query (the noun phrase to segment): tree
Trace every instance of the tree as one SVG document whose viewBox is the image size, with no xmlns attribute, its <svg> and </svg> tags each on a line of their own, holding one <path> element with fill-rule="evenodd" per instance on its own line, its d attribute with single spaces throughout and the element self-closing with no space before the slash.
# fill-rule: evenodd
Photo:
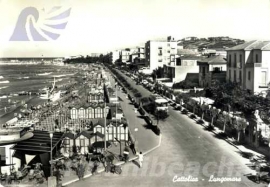
<svg viewBox="0 0 270 187">
<path fill-rule="evenodd" d="M 136 92 L 134 95 L 134 97 L 135 97 L 137 101 L 136 101 L 139 105 L 139 100 L 138 102 L 139 98 L 143 97 L 142 96 L 140 92 Z"/>
<path fill-rule="evenodd" d="M 192 82 L 188 80 L 186 80 L 176 83 L 174 83 L 173 88 L 176 89 L 193 89 L 194 87 L 198 87 L 198 83 Z"/>
<path fill-rule="evenodd" d="M 211 107 L 210 109 L 211 121 L 210 126 L 213 126 L 214 120 L 216 118 L 220 111 L 220 109 L 218 109 L 215 107 Z"/>
<path fill-rule="evenodd" d="M 207 108 L 208 107 L 205 102 L 201 105 L 200 104 L 201 114 L 201 120 L 204 120 L 204 115 Z"/>
<path fill-rule="evenodd" d="M 235 126 L 234 126 L 237 131 L 237 140 L 239 143 L 240 139 L 241 133 L 243 130 L 244 132 L 248 124 L 246 120 L 244 118 L 236 117 L 235 118 Z"/>
<path fill-rule="evenodd" d="M 169 116 L 167 112 L 168 111 L 162 110 L 156 110 L 155 112 L 155 116 L 157 120 L 157 124 L 159 124 L 159 120 L 164 120 Z"/>
<path fill-rule="evenodd" d="M 226 125 L 229 123 L 231 123 L 232 119 L 233 116 L 229 113 L 225 111 L 223 111 L 222 114 L 224 120 L 223 123 L 224 121 L 223 128 L 223 133 L 227 132 L 226 131 Z"/>
</svg>

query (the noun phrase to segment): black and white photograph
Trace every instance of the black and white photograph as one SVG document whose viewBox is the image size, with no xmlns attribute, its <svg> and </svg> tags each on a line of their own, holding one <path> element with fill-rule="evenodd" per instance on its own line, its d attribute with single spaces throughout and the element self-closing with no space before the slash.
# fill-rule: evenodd
<svg viewBox="0 0 270 187">
<path fill-rule="evenodd" d="M 270 187 L 270 0 L 0 0 L 0 187 L 86 187 L 90 186 L 103 187 Z"/>
</svg>

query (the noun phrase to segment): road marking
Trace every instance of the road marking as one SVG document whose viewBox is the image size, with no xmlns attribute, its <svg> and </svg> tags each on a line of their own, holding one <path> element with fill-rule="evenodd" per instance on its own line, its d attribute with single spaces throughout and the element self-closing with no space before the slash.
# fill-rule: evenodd
<svg viewBox="0 0 270 187">
<path fill-rule="evenodd" d="M 159 139 L 159 144 L 151 149 L 145 152 L 143 155 L 147 154 L 151 152 L 159 147 L 160 147 L 161 143 L 162 135 L 161 133 Z"/>
</svg>

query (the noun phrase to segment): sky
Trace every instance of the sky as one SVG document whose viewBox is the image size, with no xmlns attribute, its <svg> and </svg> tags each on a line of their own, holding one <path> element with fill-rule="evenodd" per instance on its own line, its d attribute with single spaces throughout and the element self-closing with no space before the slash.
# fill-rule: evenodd
<svg viewBox="0 0 270 187">
<path fill-rule="evenodd" d="M 159 38 L 165 38 L 168 36 L 173 36 L 177 39 L 181 39 L 189 36 L 203 37 L 222 36 L 226 36 L 247 40 L 270 40 L 270 0 L 0 0 L 0 57 L 39 57 L 44 56 L 53 57 L 77 55 L 85 55 L 93 53 L 106 53 L 115 50 L 129 47 L 144 46 L 146 41 Z M 48 41 L 36 41 L 30 37 L 33 35 L 29 31 L 29 22 L 32 21 L 36 29 L 44 28 L 45 21 L 46 16 L 60 14 L 71 7 L 70 15 L 63 19 L 54 20 L 51 24 L 55 24 L 67 22 L 65 29 L 55 29 L 45 28 L 50 32 L 54 32 L 61 35 L 56 39 L 47 38 Z M 19 33 L 15 28 L 17 24 L 22 25 L 26 31 L 29 41 L 9 41 L 14 32 Z M 18 21 L 20 13 L 27 7 L 32 7 L 39 11 L 39 18 L 37 21 L 29 11 L 25 16 L 25 21 Z M 51 14 L 48 12 L 51 8 L 56 6 L 62 7 Z"/>
</svg>

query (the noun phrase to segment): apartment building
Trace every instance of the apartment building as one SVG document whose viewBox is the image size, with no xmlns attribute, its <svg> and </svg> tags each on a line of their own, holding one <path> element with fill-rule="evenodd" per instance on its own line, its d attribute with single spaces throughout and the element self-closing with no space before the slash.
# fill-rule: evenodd
<svg viewBox="0 0 270 187">
<path fill-rule="evenodd" d="M 111 56 L 112 62 L 114 65 L 116 61 L 120 59 L 120 50 L 116 50 L 111 53 L 112 57 Z"/>
<path fill-rule="evenodd" d="M 121 62 L 125 63 L 129 61 L 130 61 L 130 54 L 132 53 L 130 49 L 126 48 L 128 49 L 121 50 L 120 52 L 120 56 Z"/>
<path fill-rule="evenodd" d="M 137 47 L 131 52 L 133 53 L 129 56 L 131 56 L 130 58 L 132 63 L 135 63 L 136 60 L 134 59 L 138 59 L 140 61 L 144 61 L 145 57 L 144 52 L 144 47 Z"/>
<path fill-rule="evenodd" d="M 228 81 L 237 82 L 242 86 L 242 88 L 250 90 L 255 93 L 259 93 L 263 92 L 268 89 L 268 85 L 270 81 L 270 41 L 252 41 L 227 49 L 227 73 L 226 78 Z"/>
<path fill-rule="evenodd" d="M 167 40 L 151 40 L 146 42 L 145 47 L 145 60 L 146 66 L 148 66 L 150 67 L 150 71 L 152 71 L 158 68 L 159 67 L 163 67 L 163 65 L 169 65 L 170 63 L 174 63 L 176 62 L 177 46 L 177 41 L 173 39 L 175 38 L 169 37 L 168 36 Z"/>
</svg>

